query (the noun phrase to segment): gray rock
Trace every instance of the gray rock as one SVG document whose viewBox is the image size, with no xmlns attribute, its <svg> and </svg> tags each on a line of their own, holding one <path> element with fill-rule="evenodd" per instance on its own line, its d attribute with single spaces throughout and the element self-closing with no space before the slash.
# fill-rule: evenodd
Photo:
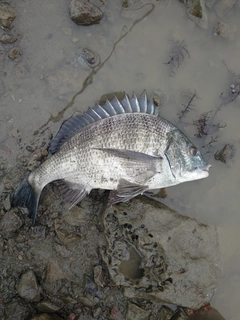
<svg viewBox="0 0 240 320">
<path fill-rule="evenodd" d="M 207 12 L 205 6 L 204 0 L 189 0 L 187 3 L 187 11 L 192 20 L 202 28 L 205 29 L 209 28 L 208 27 L 208 19 Z"/>
<path fill-rule="evenodd" d="M 215 6 L 215 10 L 218 16 L 221 17 L 222 17 L 228 13 L 232 8 L 236 2 L 236 0 L 220 0 Z"/>
<path fill-rule="evenodd" d="M 16 212 L 16 209 L 13 209 L 5 214 L 0 222 L 0 227 L 5 235 L 11 234 L 12 233 L 19 229 L 22 225 L 22 222 L 18 215 L 14 212 Z"/>
<path fill-rule="evenodd" d="M 73 206 L 64 217 L 63 220 L 67 222 L 69 225 L 74 226 L 80 226 L 84 224 L 87 220 L 88 216 L 89 216 L 87 210 L 83 210 L 85 209 L 77 206 Z"/>
<path fill-rule="evenodd" d="M 43 312 L 53 313 L 58 311 L 62 308 L 53 303 L 49 301 L 43 301 L 37 304 L 37 306 L 38 310 L 42 312 Z"/>
<path fill-rule="evenodd" d="M 87 0 L 71 0 L 70 4 L 69 5 L 69 11 L 71 19 L 78 25 L 88 25 L 92 24 L 97 23 L 102 19 L 103 15 L 103 13 L 98 7 Z"/>
<path fill-rule="evenodd" d="M 149 316 L 150 312 L 148 311 L 146 311 L 139 307 L 135 304 L 134 303 L 128 302 L 128 305 L 126 317 L 127 320 L 133 320 L 131 319 L 138 320 L 147 320 Z"/>
<path fill-rule="evenodd" d="M 16 17 L 14 10 L 7 2 L 1 2 L 0 5 L 0 25 L 5 28 L 11 28 L 12 24 L 12 23 Z"/>
<path fill-rule="evenodd" d="M 214 34 L 215 36 L 219 36 L 227 40 L 233 40 L 237 30 L 238 29 L 234 26 L 232 26 L 226 23 L 220 22 L 219 22 L 215 25 L 214 30 Z"/>
<path fill-rule="evenodd" d="M 98 265 L 94 267 L 94 282 L 95 282 L 97 286 L 103 286 L 104 282 L 104 271 L 101 265 Z"/>
<path fill-rule="evenodd" d="M 58 280 L 63 279 L 67 279 L 67 275 L 65 274 L 57 263 L 56 261 L 50 261 L 47 266 L 47 268 L 45 278 L 45 282 L 51 284 Z"/>
<path fill-rule="evenodd" d="M 151 300 L 183 306 L 192 309 L 196 309 L 209 302 L 213 295 L 215 288 L 220 276 L 220 257 L 217 232 L 214 227 L 204 225 L 189 217 L 183 216 L 160 203 L 151 201 L 143 197 L 139 197 L 127 203 L 123 203 L 116 206 L 108 207 L 104 213 L 103 220 L 106 238 L 108 245 L 102 252 L 103 258 L 109 268 L 109 272 L 114 282 L 125 287 L 124 292 L 126 297 L 131 298 Z"/>
<path fill-rule="evenodd" d="M 17 288 L 17 290 L 20 296 L 21 297 L 26 300 L 34 302 L 39 302 L 40 300 L 40 288 L 37 282 L 36 276 L 32 270 L 30 270 L 28 271 L 22 275 L 19 281 Z"/>
<path fill-rule="evenodd" d="M 17 41 L 17 40 L 18 39 L 13 36 L 9 34 L 3 34 L 0 38 L 0 42 L 4 44 L 11 44 Z"/>
<path fill-rule="evenodd" d="M 9 193 L 5 199 L 4 199 L 3 203 L 4 207 L 6 210 L 7 211 L 9 211 L 11 208 L 11 202 L 10 195 Z"/>
</svg>

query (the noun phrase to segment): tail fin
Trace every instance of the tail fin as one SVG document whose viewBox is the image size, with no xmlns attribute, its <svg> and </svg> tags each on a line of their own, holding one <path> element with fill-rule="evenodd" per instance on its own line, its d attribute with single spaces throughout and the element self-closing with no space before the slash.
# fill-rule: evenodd
<svg viewBox="0 0 240 320">
<path fill-rule="evenodd" d="M 26 207 L 29 211 L 28 216 L 32 221 L 32 227 L 35 223 L 35 222 L 37 210 L 40 194 L 40 192 L 36 192 L 29 182 L 26 180 L 24 181 L 23 181 L 15 192 L 12 199 L 12 206 Z"/>
</svg>

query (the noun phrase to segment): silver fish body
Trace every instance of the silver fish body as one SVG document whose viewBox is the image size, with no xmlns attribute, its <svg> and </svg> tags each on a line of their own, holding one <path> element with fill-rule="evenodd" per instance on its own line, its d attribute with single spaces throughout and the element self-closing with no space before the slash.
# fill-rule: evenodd
<svg viewBox="0 0 240 320">
<path fill-rule="evenodd" d="M 147 100 L 147 96 L 144 92 L 138 99 L 135 95 L 131 100 L 126 96 L 121 102 L 115 97 L 111 102 L 107 101 L 103 106 L 97 105 L 93 108 L 88 110 L 83 116 L 76 115 L 65 122 L 51 143 L 49 149 L 52 156 L 32 172 L 26 181 L 22 183 L 15 193 L 12 203 L 13 205 L 26 206 L 29 210 L 29 215 L 34 224 L 39 196 L 44 186 L 53 181 L 57 181 L 64 200 L 69 202 L 73 205 L 80 201 L 93 189 L 97 188 L 111 190 L 109 202 L 113 204 L 122 201 L 126 201 L 137 195 L 142 193 L 149 189 L 154 189 L 166 187 L 184 182 L 207 177 L 209 165 L 205 162 L 200 153 L 182 132 L 169 122 L 154 114 L 154 105 Z"/>
</svg>

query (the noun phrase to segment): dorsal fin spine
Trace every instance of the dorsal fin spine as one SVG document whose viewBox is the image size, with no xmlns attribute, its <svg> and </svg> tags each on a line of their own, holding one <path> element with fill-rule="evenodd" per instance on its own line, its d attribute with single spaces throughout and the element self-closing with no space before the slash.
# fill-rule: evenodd
<svg viewBox="0 0 240 320">
<path fill-rule="evenodd" d="M 107 99 L 105 103 L 101 106 L 97 104 L 92 108 L 88 108 L 88 110 L 82 115 L 77 114 L 72 117 L 68 120 L 63 123 L 55 138 L 51 141 L 48 150 L 52 154 L 58 151 L 63 144 L 83 128 L 90 124 L 108 117 L 111 117 L 119 114 L 128 113 L 141 113 L 154 114 L 155 109 L 153 103 L 148 101 L 146 91 L 144 91 L 138 99 L 134 92 L 130 100 L 124 91 L 124 96 L 123 100 L 119 100 L 115 95 L 111 101 Z"/>
</svg>

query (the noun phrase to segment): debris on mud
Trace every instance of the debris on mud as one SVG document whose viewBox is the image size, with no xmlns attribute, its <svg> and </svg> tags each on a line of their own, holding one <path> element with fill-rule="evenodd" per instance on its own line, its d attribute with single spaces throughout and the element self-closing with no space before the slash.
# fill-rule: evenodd
<svg viewBox="0 0 240 320">
<path fill-rule="evenodd" d="M 69 7 L 70 18 L 78 25 L 88 25 L 96 23 L 99 23 L 103 16 L 103 12 L 95 5 L 88 0 L 71 0 Z"/>
<path fill-rule="evenodd" d="M 104 230 L 108 246 L 102 249 L 103 258 L 107 265 L 112 279 L 116 284 L 124 286 L 124 295 L 129 298 L 151 300 L 174 304 L 194 309 L 198 309 L 205 303 L 209 302 L 213 294 L 220 275 L 220 256 L 216 229 L 199 223 L 195 219 L 184 217 L 161 204 L 144 198 L 136 198 L 129 202 L 107 208 L 103 216 Z M 184 273 L 178 272 L 184 268 Z"/>
<path fill-rule="evenodd" d="M 12 26 L 12 24 L 16 17 L 15 10 L 6 2 L 0 2 L 0 26 L 2 26 L 4 28 L 10 29 Z"/>
<path fill-rule="evenodd" d="M 77 51 L 77 56 L 76 61 L 79 61 L 79 59 L 83 60 L 88 66 L 92 68 L 96 67 L 99 63 L 100 62 L 100 58 L 99 58 L 98 54 L 97 54 L 91 50 L 87 48 L 78 48 Z"/>
<path fill-rule="evenodd" d="M 230 144 L 226 144 L 226 145 L 216 152 L 214 156 L 215 159 L 222 162 L 227 164 L 229 167 L 232 163 L 233 159 L 235 155 L 236 150 L 234 145 Z"/>
<path fill-rule="evenodd" d="M 169 74 L 170 76 L 174 76 L 175 73 L 180 66 L 183 62 L 186 56 L 190 59 L 190 55 L 187 49 L 186 50 L 186 45 L 184 41 L 172 41 L 173 45 L 170 52 L 169 57 L 170 58 L 165 64 L 169 66 Z"/>
</svg>

